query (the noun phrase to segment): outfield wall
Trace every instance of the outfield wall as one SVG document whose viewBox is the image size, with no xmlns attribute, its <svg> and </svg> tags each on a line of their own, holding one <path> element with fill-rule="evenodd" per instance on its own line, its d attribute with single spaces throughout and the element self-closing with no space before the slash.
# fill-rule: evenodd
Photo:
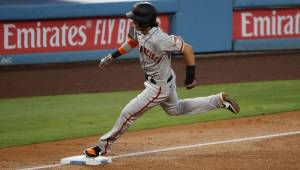
<svg viewBox="0 0 300 170">
<path fill-rule="evenodd" d="M 300 0 L 236 0 L 234 1 L 233 24 L 232 28 L 233 32 L 232 43 L 233 51 L 275 50 L 290 49 L 300 49 Z"/>
<path fill-rule="evenodd" d="M 74 0 L 70 1 L 56 0 L 1 0 L 0 5 L 0 54 L 0 65 L 34 64 L 41 63 L 54 63 L 99 60 L 103 56 L 112 51 L 126 40 L 126 35 L 130 26 L 131 21 L 125 18 L 124 14 L 131 9 L 136 0 L 91 0 Z M 151 0 L 160 13 L 159 21 L 166 32 L 182 36 L 185 41 L 191 44 L 196 53 L 221 52 L 282 49 L 300 49 L 300 25 L 298 21 L 300 17 L 300 0 L 236 0 L 232 1 L 214 0 Z M 139 52 L 135 51 L 121 58 L 123 59 L 137 58 Z"/>
<path fill-rule="evenodd" d="M 133 5 L 137 1 L 132 1 L 117 0 L 111 1 L 103 0 L 83 1 L 75 0 L 71 1 L 53 0 L 29 0 L 25 1 L 17 0 L 5 0 L 0 2 L 0 18 L 1 22 L 0 35 L 0 40 L 2 40 L 0 51 L 0 65 L 30 64 L 45 63 L 73 62 L 80 61 L 98 60 L 103 56 L 111 52 L 126 40 L 128 29 L 131 21 L 125 18 L 125 13 L 131 10 Z M 153 3 L 164 17 L 163 22 L 167 32 L 169 32 L 169 15 L 179 10 L 179 0 L 164 0 L 162 1 L 153 1 Z M 122 58 L 136 58 L 138 54 L 136 51 Z"/>
<path fill-rule="evenodd" d="M 272 8 L 276 7 L 280 8 L 285 7 L 291 7 L 298 6 L 300 5 L 300 1 L 298 0 L 233 0 L 235 10 L 237 8 Z"/>
</svg>

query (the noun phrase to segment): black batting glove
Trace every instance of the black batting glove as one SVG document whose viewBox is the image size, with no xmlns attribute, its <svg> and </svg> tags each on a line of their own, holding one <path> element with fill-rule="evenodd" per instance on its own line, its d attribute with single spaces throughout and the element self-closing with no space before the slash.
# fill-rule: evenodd
<svg viewBox="0 0 300 170">
<path fill-rule="evenodd" d="M 190 65 L 186 67 L 186 75 L 185 86 L 187 89 L 191 89 L 196 85 L 195 74 L 195 65 Z"/>
</svg>

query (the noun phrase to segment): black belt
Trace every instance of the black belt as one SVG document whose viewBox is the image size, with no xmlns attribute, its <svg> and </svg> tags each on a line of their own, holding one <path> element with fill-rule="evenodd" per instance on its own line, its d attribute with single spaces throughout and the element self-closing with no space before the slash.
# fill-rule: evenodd
<svg viewBox="0 0 300 170">
<path fill-rule="evenodd" d="M 152 83 L 156 85 L 157 83 L 153 78 L 149 76 L 145 74 L 146 81 L 147 80 L 148 80 Z M 173 79 L 173 77 L 171 74 L 170 76 L 167 80 L 167 84 L 168 83 Z M 150 81 L 148 78 L 150 77 Z"/>
</svg>

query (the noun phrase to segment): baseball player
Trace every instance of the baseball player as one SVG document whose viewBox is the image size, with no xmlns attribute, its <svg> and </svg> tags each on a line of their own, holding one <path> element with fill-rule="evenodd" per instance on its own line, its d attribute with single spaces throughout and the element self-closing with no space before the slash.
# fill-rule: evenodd
<svg viewBox="0 0 300 170">
<path fill-rule="evenodd" d="M 107 133 L 100 137 L 98 144 L 94 147 L 86 149 L 83 153 L 88 157 L 96 157 L 100 155 L 104 155 L 111 150 L 111 145 L 140 117 L 147 111 L 153 107 L 159 105 L 163 108 L 166 113 L 172 116 L 193 114 L 206 112 L 218 108 L 225 108 L 234 113 L 239 113 L 240 109 L 238 105 L 234 100 L 230 99 L 226 93 L 222 92 L 211 96 L 180 100 L 178 99 L 176 89 L 176 76 L 171 67 L 171 53 L 178 52 L 182 53 L 186 64 L 186 73 L 185 88 L 190 89 L 196 85 L 195 74 L 195 57 L 191 46 L 185 42 L 180 36 L 168 35 L 160 29 L 156 21 L 157 16 L 157 12 L 154 6 L 148 2 L 140 2 L 135 4 L 131 12 L 126 13 L 126 17 L 133 20 L 133 25 L 128 34 L 128 40 L 119 48 L 114 52 L 102 58 L 99 67 L 103 68 L 112 63 L 114 59 L 131 51 L 133 48 L 138 47 L 140 53 L 139 58 L 141 67 L 144 71 L 146 81 L 144 82 L 145 88 L 142 92 L 129 102 L 123 109 L 113 128 Z"/>
</svg>

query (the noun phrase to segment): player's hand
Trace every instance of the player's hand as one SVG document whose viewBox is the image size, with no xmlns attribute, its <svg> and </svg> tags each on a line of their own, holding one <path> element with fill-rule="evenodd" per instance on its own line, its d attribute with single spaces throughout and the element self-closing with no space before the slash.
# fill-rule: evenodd
<svg viewBox="0 0 300 170">
<path fill-rule="evenodd" d="M 195 65 L 189 65 L 191 66 L 187 66 L 186 69 L 186 74 L 185 87 L 188 89 L 192 89 L 197 83 L 195 79 Z"/>
<path fill-rule="evenodd" d="M 106 56 L 101 59 L 98 67 L 101 69 L 105 68 L 106 67 L 112 63 L 113 62 L 113 58 L 111 54 L 110 54 Z"/>
<path fill-rule="evenodd" d="M 185 84 L 185 86 L 187 89 L 191 89 L 197 84 L 196 80 L 194 80 L 189 84 Z"/>
</svg>

